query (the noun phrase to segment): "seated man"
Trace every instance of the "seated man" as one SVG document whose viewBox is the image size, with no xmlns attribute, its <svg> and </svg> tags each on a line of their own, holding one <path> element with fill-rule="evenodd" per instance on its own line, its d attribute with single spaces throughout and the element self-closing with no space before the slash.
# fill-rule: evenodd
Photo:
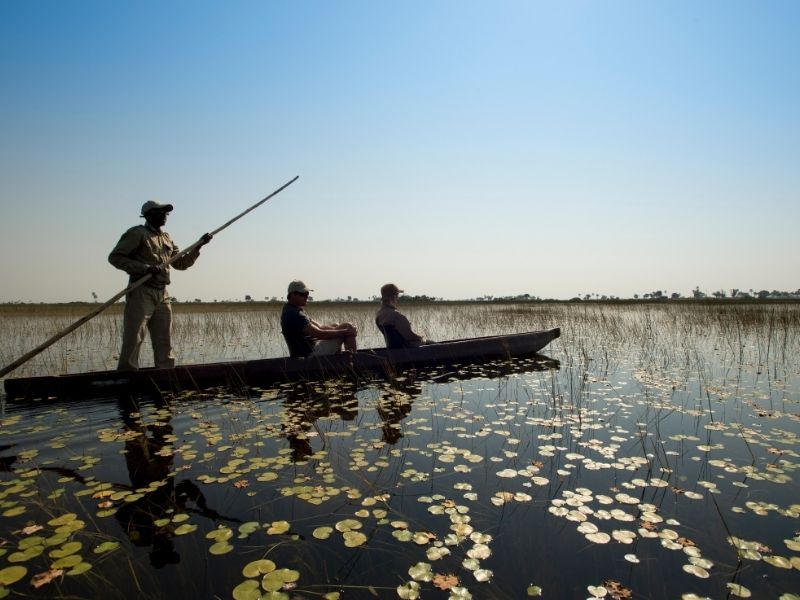
<svg viewBox="0 0 800 600">
<path fill-rule="evenodd" d="M 401 290 L 395 284 L 389 283 L 381 287 L 381 306 L 376 315 L 375 322 L 377 326 L 383 334 L 388 348 L 418 347 L 427 343 L 424 337 L 415 333 L 412 329 L 409 320 L 398 311 L 396 307 Z"/>
<path fill-rule="evenodd" d="M 297 280 L 291 282 L 288 287 L 287 303 L 283 307 L 281 318 L 281 328 L 292 358 L 302 357 L 331 355 L 340 352 L 343 344 L 346 351 L 355 352 L 357 348 L 356 340 L 357 330 L 352 324 L 348 323 L 325 325 L 320 324 L 308 317 L 304 310 L 311 290 L 301 281 Z"/>
</svg>

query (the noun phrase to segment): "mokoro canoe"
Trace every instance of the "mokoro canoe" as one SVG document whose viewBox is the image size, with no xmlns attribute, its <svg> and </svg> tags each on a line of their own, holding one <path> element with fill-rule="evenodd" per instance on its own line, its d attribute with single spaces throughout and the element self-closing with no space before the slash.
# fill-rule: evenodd
<svg viewBox="0 0 800 600">
<path fill-rule="evenodd" d="M 101 371 L 74 374 L 4 379 L 4 385 L 8 399 L 42 397 L 99 397 L 122 391 L 170 391 L 203 389 L 216 386 L 261 387 L 275 383 L 311 381 L 349 375 L 392 374 L 409 368 L 459 364 L 473 364 L 491 360 L 528 356 L 535 354 L 560 335 L 560 329 L 554 329 L 515 334 L 472 338 L 430 344 L 418 348 L 390 349 L 383 348 L 359 350 L 355 355 L 343 354 L 317 358 L 275 358 L 177 366 L 173 368 L 145 368 L 135 372 Z"/>
</svg>

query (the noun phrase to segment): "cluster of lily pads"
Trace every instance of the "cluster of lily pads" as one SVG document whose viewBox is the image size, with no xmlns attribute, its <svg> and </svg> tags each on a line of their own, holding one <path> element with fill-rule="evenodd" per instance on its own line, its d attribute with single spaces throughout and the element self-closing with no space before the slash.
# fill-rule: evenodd
<svg viewBox="0 0 800 600">
<path fill-rule="evenodd" d="M 374 595 L 367 584 L 322 575 L 313 562 L 323 550 L 333 561 L 373 556 L 392 565 L 393 572 L 374 572 L 376 590 L 402 598 L 477 598 L 503 594 L 518 597 L 560 595 L 534 566 L 504 552 L 500 535 L 518 535 L 534 516 L 562 531 L 558 543 L 588 554 L 612 557 L 602 565 L 625 565 L 604 578 L 573 574 L 590 598 L 626 598 L 643 591 L 631 583 L 663 555 L 666 572 L 683 588 L 744 598 L 764 595 L 756 571 L 782 587 L 780 599 L 794 600 L 790 581 L 800 566 L 800 513 L 795 475 L 798 465 L 797 392 L 785 378 L 767 391 L 754 379 L 746 391 L 741 380 L 726 380 L 712 364 L 689 364 L 652 347 L 640 361 L 621 347 L 611 349 L 619 362 L 603 370 L 590 364 L 564 363 L 561 370 L 449 381 L 445 376 L 397 391 L 411 381 L 373 383 L 357 392 L 333 382 L 323 383 L 309 399 L 292 397 L 287 387 L 238 393 L 185 394 L 166 407 L 143 403 L 140 411 L 106 419 L 87 443 L 85 430 L 93 416 L 65 406 L 27 418 L 12 414 L 1 419 L 0 438 L 14 445 L 15 462 L 0 482 L 0 516 L 11 526 L 0 548 L 0 596 L 22 591 L 40 574 L 56 585 L 100 570 L 125 540 L 112 516 L 188 479 L 213 500 L 219 512 L 235 511 L 236 524 L 174 507 L 153 510 L 151 528 L 218 561 L 237 579 L 225 592 L 236 600 L 291 598 L 293 594 L 314 594 L 327 600 Z M 102 480 L 100 473 L 115 473 L 138 447 L 146 447 L 152 462 L 163 466 L 159 476 L 142 486 Z M 713 538 L 701 527 L 708 518 L 730 534 Z M 737 559 L 752 569 L 738 574 L 731 565 Z M 783 402 L 770 404 L 775 389 L 782 389 Z M 769 536 L 776 530 L 785 531 L 779 546 Z M 293 561 L 292 554 L 302 554 L 313 559 Z M 686 600 L 705 597 L 687 590 Z"/>
</svg>

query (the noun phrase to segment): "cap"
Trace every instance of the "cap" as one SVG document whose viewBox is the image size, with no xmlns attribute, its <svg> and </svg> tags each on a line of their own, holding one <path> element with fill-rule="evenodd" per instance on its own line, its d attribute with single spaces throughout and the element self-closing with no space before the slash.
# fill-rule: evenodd
<svg viewBox="0 0 800 600">
<path fill-rule="evenodd" d="M 381 287 L 381 296 L 384 298 L 390 297 L 405 292 L 396 285 L 392 283 L 387 283 Z"/>
<path fill-rule="evenodd" d="M 149 200 L 143 204 L 141 210 L 141 216 L 144 217 L 147 212 L 154 210 L 161 210 L 166 212 L 170 212 L 174 209 L 172 204 L 162 204 L 153 200 Z"/>
<path fill-rule="evenodd" d="M 305 293 L 313 291 L 310 287 L 309 289 L 304 282 L 300 280 L 293 280 L 288 286 L 288 293 L 290 294 L 294 292 Z"/>
</svg>

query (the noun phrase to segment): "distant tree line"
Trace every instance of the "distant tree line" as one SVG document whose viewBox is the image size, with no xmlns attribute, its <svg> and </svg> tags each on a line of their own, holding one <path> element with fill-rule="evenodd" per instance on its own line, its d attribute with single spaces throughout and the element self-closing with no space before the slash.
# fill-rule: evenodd
<svg viewBox="0 0 800 600">
<path fill-rule="evenodd" d="M 794 291 L 742 289 L 734 288 L 727 290 L 722 289 L 707 293 L 696 286 L 687 297 L 680 293 L 661 290 L 633 294 L 632 299 L 592 292 L 580 293 L 565 301 L 572 302 L 607 301 L 661 301 L 695 299 L 770 300 L 783 300 L 800 299 L 800 288 Z M 528 293 L 503 296 L 484 295 L 478 297 L 450 301 L 485 302 L 562 302 L 566 300 L 554 298 L 544 298 Z M 324 303 L 378 303 L 381 297 L 374 295 L 366 299 L 350 296 L 316 301 Z M 402 295 L 403 303 L 423 303 L 444 302 L 443 298 L 423 294 L 413 295 Z M 212 303 L 251 302 L 259 302 L 251 294 L 245 294 L 242 299 L 212 299 Z M 261 302 L 268 303 L 283 303 L 286 299 L 273 296 L 264 298 Z M 203 299 L 195 298 L 183 302 L 203 303 Z M 98 297 L 95 292 L 91 292 L 92 301 L 97 303 Z M 4 304 L 28 304 L 21 301 L 11 301 Z M 173 303 L 181 302 L 177 297 L 170 297 Z M 70 303 L 83 303 L 80 301 L 74 301 Z"/>
</svg>

